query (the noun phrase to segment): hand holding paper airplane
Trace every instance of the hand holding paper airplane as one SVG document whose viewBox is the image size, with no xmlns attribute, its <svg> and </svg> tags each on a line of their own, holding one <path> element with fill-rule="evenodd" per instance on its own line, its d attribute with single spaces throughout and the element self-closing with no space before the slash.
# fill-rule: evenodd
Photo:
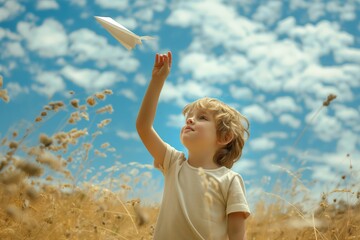
<svg viewBox="0 0 360 240">
<path fill-rule="evenodd" d="M 136 44 L 142 44 L 142 40 L 150 40 L 155 38 L 148 36 L 139 36 L 132 32 L 122 25 L 116 22 L 116 21 L 109 17 L 105 17 L 95 16 L 95 18 L 112 36 L 120 42 L 123 46 L 129 50 L 135 48 Z"/>
</svg>

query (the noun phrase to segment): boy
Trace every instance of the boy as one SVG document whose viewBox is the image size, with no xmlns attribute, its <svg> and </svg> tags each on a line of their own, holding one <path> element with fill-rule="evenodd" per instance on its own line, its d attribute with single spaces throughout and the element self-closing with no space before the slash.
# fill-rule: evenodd
<svg viewBox="0 0 360 240">
<path fill-rule="evenodd" d="M 204 98 L 187 105 L 182 112 L 186 118 L 186 123 L 180 134 L 181 141 L 188 150 L 188 160 L 184 154 L 176 150 L 163 141 L 152 127 L 161 90 L 171 68 L 172 55 L 169 51 L 166 55 L 156 54 L 152 77 L 140 108 L 136 124 L 138 133 L 143 143 L 154 159 L 154 166 L 162 171 L 165 178 L 165 184 L 162 202 L 154 235 L 155 240 L 170 240 L 220 239 L 241 240 L 245 239 L 245 220 L 250 214 L 249 208 L 246 201 L 243 181 L 240 175 L 230 170 L 233 164 L 241 155 L 248 129 L 242 125 L 241 120 L 248 123 L 246 119 L 234 109 L 215 99 Z"/>
</svg>

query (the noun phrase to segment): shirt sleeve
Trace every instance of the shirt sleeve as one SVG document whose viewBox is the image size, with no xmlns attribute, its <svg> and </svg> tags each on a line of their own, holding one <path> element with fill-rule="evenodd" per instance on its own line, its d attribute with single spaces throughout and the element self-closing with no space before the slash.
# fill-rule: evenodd
<svg viewBox="0 0 360 240">
<path fill-rule="evenodd" d="M 229 186 L 227 202 L 226 213 L 227 215 L 234 212 L 242 212 L 245 214 L 245 218 L 246 218 L 250 215 L 250 211 L 246 198 L 246 193 L 245 186 L 242 179 L 240 175 L 235 175 L 232 179 Z"/>
<path fill-rule="evenodd" d="M 177 150 L 168 144 L 166 144 L 166 150 L 164 158 L 163 164 L 164 165 L 160 166 L 160 171 L 164 174 L 162 175 L 166 176 L 169 170 L 173 165 L 174 163 L 178 161 L 185 160 L 185 157 L 183 153 Z"/>
</svg>

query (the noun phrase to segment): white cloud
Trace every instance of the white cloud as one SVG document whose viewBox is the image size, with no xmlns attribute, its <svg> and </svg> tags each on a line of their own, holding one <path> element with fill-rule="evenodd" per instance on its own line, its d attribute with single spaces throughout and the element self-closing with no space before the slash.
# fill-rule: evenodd
<svg viewBox="0 0 360 240">
<path fill-rule="evenodd" d="M 135 83 L 142 86 L 145 86 L 147 82 L 147 78 L 143 75 L 145 74 L 137 73 L 134 78 Z"/>
<path fill-rule="evenodd" d="M 281 17 L 282 3 L 281 1 L 269 1 L 264 4 L 265 5 L 260 5 L 257 9 L 253 16 L 253 19 L 257 21 L 259 21 L 266 24 L 271 25 L 273 24 Z"/>
<path fill-rule="evenodd" d="M 180 128 L 184 126 L 185 124 L 185 118 L 182 113 L 176 115 L 174 114 L 170 114 L 168 117 L 168 122 L 165 124 L 168 126 L 177 127 L 175 128 Z"/>
<path fill-rule="evenodd" d="M 21 37 L 19 35 L 12 32 L 7 29 L 3 28 L 0 27 L 0 40 L 5 39 L 3 38 L 12 40 L 17 41 L 21 40 Z"/>
<path fill-rule="evenodd" d="M 360 110 L 355 109 L 357 108 L 348 107 L 344 105 L 336 104 L 334 104 L 332 108 L 333 108 L 335 112 L 335 116 L 342 121 L 343 124 L 354 129 L 356 129 L 356 126 L 358 126 L 360 121 Z"/>
<path fill-rule="evenodd" d="M 205 79 L 212 83 L 226 83 L 230 81 L 238 78 L 244 71 L 250 67 L 249 63 L 244 56 L 238 55 L 223 55 L 216 57 L 216 56 L 201 52 L 190 52 L 181 56 L 180 60 L 179 65 L 180 70 L 184 73 L 191 73 L 195 79 Z"/>
<path fill-rule="evenodd" d="M 143 21 L 149 22 L 152 21 L 153 17 L 153 13 L 152 9 L 146 8 L 144 8 L 140 10 L 135 13 L 134 16 L 138 19 L 142 20 Z"/>
<path fill-rule="evenodd" d="M 4 57 L 16 57 L 20 58 L 21 57 L 25 57 L 25 51 L 19 42 L 8 42 L 3 45 L 5 45 Z"/>
<path fill-rule="evenodd" d="M 286 132 L 274 131 L 272 132 L 268 132 L 264 134 L 263 133 L 263 137 L 268 138 L 273 138 L 284 139 L 288 138 L 288 134 Z"/>
<path fill-rule="evenodd" d="M 249 143 L 252 150 L 257 151 L 263 151 L 273 149 L 275 146 L 275 141 L 272 140 L 268 138 L 264 137 L 259 137 L 261 138 L 256 138 L 251 140 Z"/>
<path fill-rule="evenodd" d="M 340 134 L 339 139 L 337 143 L 337 152 L 352 153 L 356 151 L 358 142 L 359 142 L 359 134 L 349 130 L 345 130 L 347 131 L 342 131 Z"/>
<path fill-rule="evenodd" d="M 302 122 L 293 116 L 289 114 L 283 114 L 281 115 L 280 115 L 279 119 L 280 123 L 285 124 L 283 125 L 287 125 L 295 129 L 300 127 L 301 123 Z"/>
<path fill-rule="evenodd" d="M 357 48 L 343 48 L 334 52 L 336 62 L 340 63 L 347 62 L 351 62 L 360 64 L 360 50 Z"/>
<path fill-rule="evenodd" d="M 297 26 L 289 32 L 289 37 L 300 40 L 304 49 L 304 51 L 311 55 L 318 57 L 323 55 L 328 54 L 332 51 L 337 50 L 350 45 L 354 43 L 354 37 L 350 34 L 344 31 L 340 31 L 340 27 L 339 23 L 326 21 L 321 21 L 315 25 L 308 24 L 304 26 Z"/>
<path fill-rule="evenodd" d="M 318 116 L 314 121 L 312 125 L 312 127 L 315 133 L 317 138 L 325 142 L 329 142 L 338 139 L 338 136 L 341 134 L 342 130 L 342 125 L 340 121 L 336 118 L 332 116 L 326 115 L 326 113 L 322 112 L 318 115 Z M 311 117 L 313 116 L 313 113 L 311 113 L 306 116 L 306 121 L 309 122 Z"/>
<path fill-rule="evenodd" d="M 133 90 L 129 89 L 122 89 L 119 91 L 120 95 L 121 95 L 133 101 L 137 101 L 138 98 L 137 97 Z"/>
<path fill-rule="evenodd" d="M 252 104 L 242 109 L 244 110 L 240 111 L 251 121 L 256 121 L 261 123 L 265 123 L 271 121 L 273 118 L 271 114 L 262 107 L 256 104 Z"/>
<path fill-rule="evenodd" d="M 253 94 L 250 88 L 244 87 L 238 87 L 234 85 L 230 85 L 230 88 L 229 88 L 231 96 L 235 99 L 249 99 L 253 98 Z"/>
<path fill-rule="evenodd" d="M 270 102 L 267 103 L 267 108 L 272 112 L 276 114 L 280 114 L 284 112 L 297 112 L 301 111 L 301 107 L 295 101 L 292 97 L 288 96 L 282 96 L 278 97 L 274 100 Z"/>
<path fill-rule="evenodd" d="M 18 15 L 25 11 L 25 7 L 20 4 L 15 0 L 11 0 L 13 1 L 5 1 L 4 5 L 1 7 L 0 8 L 0 22 L 7 21 L 5 20 L 10 20 L 14 18 Z"/>
<path fill-rule="evenodd" d="M 296 20 L 295 18 L 291 16 L 292 17 L 288 17 L 282 20 L 277 23 L 276 33 L 281 34 L 285 34 L 289 32 L 290 32 L 291 29 L 296 26 Z"/>
<path fill-rule="evenodd" d="M 57 9 L 59 8 L 59 6 L 57 2 L 55 1 L 57 0 L 37 0 L 37 2 L 36 9 L 39 10 Z"/>
<path fill-rule="evenodd" d="M 166 82 L 160 96 L 160 101 L 169 102 L 175 102 L 178 106 L 182 107 L 190 101 L 203 97 L 215 97 L 221 95 L 221 90 L 203 82 L 191 81 L 182 82 L 180 81 L 176 86 L 171 82 Z"/>
<path fill-rule="evenodd" d="M 110 71 L 106 71 L 100 72 L 96 70 L 90 69 L 83 69 L 75 68 L 70 65 L 66 66 L 60 71 L 62 75 L 77 85 L 83 88 L 88 92 L 99 91 L 106 89 L 111 87 L 118 82 L 126 81 L 125 77 L 118 73 Z"/>
<path fill-rule="evenodd" d="M 39 72 L 35 78 L 37 84 L 32 84 L 32 89 L 40 94 L 48 96 L 50 99 L 55 93 L 59 92 L 64 91 L 66 86 L 62 78 L 57 73 L 51 72 Z"/>
<path fill-rule="evenodd" d="M 246 159 L 247 158 L 242 158 L 239 160 L 233 165 L 232 170 L 239 173 L 239 174 L 244 175 L 242 174 L 252 175 L 256 174 L 256 170 L 255 169 L 256 165 L 254 160 Z"/>
<path fill-rule="evenodd" d="M 325 9 L 325 4 L 322 2 L 316 1 L 311 4 L 309 4 L 308 12 L 309 18 L 311 21 L 315 21 L 317 20 L 326 14 Z"/>
<path fill-rule="evenodd" d="M 312 175 L 312 179 L 317 180 L 315 181 L 329 182 L 333 182 L 339 179 L 335 178 L 338 176 L 333 170 L 330 166 L 326 165 L 316 165 L 311 167 L 313 172 Z"/>
<path fill-rule="evenodd" d="M 131 139 L 132 140 L 139 140 L 139 136 L 138 136 L 137 132 L 128 132 L 120 130 L 119 130 L 116 132 L 117 136 L 118 136 L 123 139 L 127 140 Z"/>
<path fill-rule="evenodd" d="M 278 157 L 275 153 L 271 153 L 264 155 L 261 159 L 261 167 L 266 170 L 270 172 L 278 172 L 282 170 L 280 168 L 275 166 L 275 160 L 279 158 Z"/>
<path fill-rule="evenodd" d="M 6 88 L 10 97 L 10 99 L 14 99 L 19 95 L 24 94 L 28 94 L 29 92 L 29 88 L 24 86 L 22 86 L 17 82 L 9 82 L 6 86 Z"/>
<path fill-rule="evenodd" d="M 113 0 L 95 0 L 95 3 L 99 6 L 105 9 L 109 9 L 124 10 L 128 7 L 128 0 L 115 1 Z"/>
<path fill-rule="evenodd" d="M 86 6 L 86 2 L 88 1 L 85 0 L 69 0 L 72 5 L 77 5 L 81 7 L 82 7 Z"/>
<path fill-rule="evenodd" d="M 75 57 L 75 61 L 82 63 L 88 61 L 95 61 L 98 67 L 103 68 L 109 66 L 114 66 L 121 70 L 125 72 L 134 72 L 138 68 L 140 64 L 138 60 L 134 57 L 132 53 L 128 51 L 120 45 L 114 46 L 110 45 L 105 37 L 97 35 L 96 33 L 88 29 L 83 28 L 75 31 L 71 33 L 69 37 L 70 41 L 70 45 L 69 49 L 71 55 Z M 112 39 L 112 35 L 106 35 L 111 39 Z M 104 34 L 108 34 L 106 31 Z"/>
<path fill-rule="evenodd" d="M 41 26 L 37 27 L 32 24 L 33 23 L 23 22 L 18 23 L 17 28 L 18 32 L 24 37 L 27 43 L 27 47 L 31 50 L 37 52 L 40 56 L 48 58 L 66 55 L 68 48 L 68 39 L 64 28 L 61 23 L 56 20 L 52 19 L 46 19 Z"/>
<path fill-rule="evenodd" d="M 132 30 L 136 29 L 138 25 L 136 19 L 129 17 L 128 17 L 119 16 L 114 19 L 114 20 L 124 26 L 128 29 Z"/>
</svg>

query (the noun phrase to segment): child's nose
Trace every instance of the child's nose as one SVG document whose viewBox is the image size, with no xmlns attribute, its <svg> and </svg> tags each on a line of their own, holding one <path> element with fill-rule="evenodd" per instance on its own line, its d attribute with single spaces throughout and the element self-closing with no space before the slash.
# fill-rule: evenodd
<svg viewBox="0 0 360 240">
<path fill-rule="evenodd" d="M 193 124 L 194 122 L 193 118 L 188 118 L 186 121 L 187 124 Z"/>
</svg>

